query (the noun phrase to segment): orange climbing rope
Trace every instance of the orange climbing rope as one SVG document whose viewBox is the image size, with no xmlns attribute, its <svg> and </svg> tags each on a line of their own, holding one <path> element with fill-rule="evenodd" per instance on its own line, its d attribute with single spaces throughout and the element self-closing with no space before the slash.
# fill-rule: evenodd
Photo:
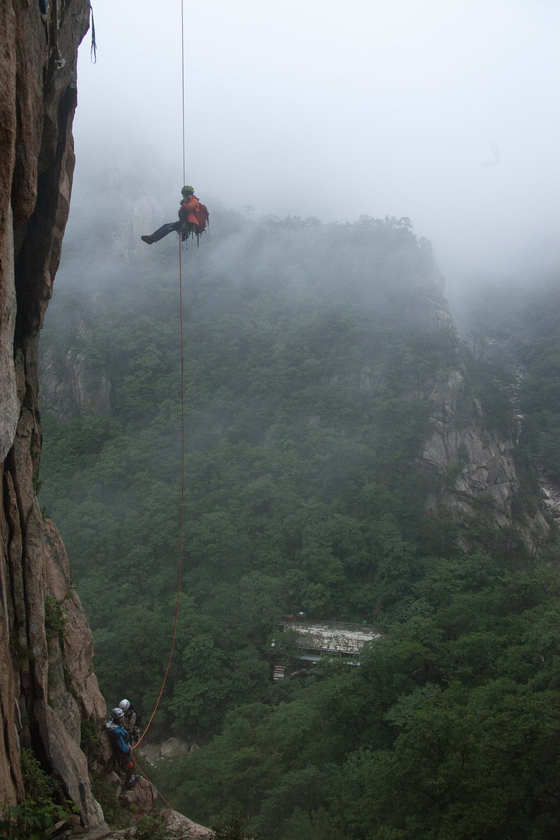
<svg viewBox="0 0 560 840">
<path fill-rule="evenodd" d="M 176 606 L 173 635 L 169 657 L 164 677 L 155 707 L 142 735 L 133 747 L 135 749 L 140 746 L 147 734 L 157 712 L 166 683 L 173 655 L 177 632 L 183 559 L 184 529 L 185 487 L 185 434 L 184 429 L 185 407 L 184 366 L 183 315 L 182 296 L 182 241 L 179 236 L 179 297 L 180 319 L 180 344 L 181 366 L 181 439 L 182 446 L 181 491 L 180 542 L 179 565 Z"/>
<path fill-rule="evenodd" d="M 162 799 L 162 800 L 171 810 L 175 810 L 171 804 L 168 801 L 155 786 L 149 777 L 145 770 L 136 757 L 133 757 L 133 761 L 140 772 L 146 778 L 150 785 L 151 789 L 155 789 L 158 797 Z M 152 798 L 152 808 L 150 808 L 150 811 L 154 810 L 153 790 L 151 790 Z"/>
<path fill-rule="evenodd" d="M 185 397 L 184 372 L 183 308 L 182 299 L 182 239 L 179 235 L 179 297 L 180 331 L 181 385 L 181 500 L 179 564 L 176 607 L 172 640 L 168 662 L 160 691 L 152 714 L 141 736 L 132 749 L 138 748 L 145 738 L 153 722 L 161 700 L 168 676 L 173 656 L 177 632 L 180 601 L 180 596 L 183 560 L 184 527 L 185 491 Z M 185 180 L 185 118 L 184 57 L 184 0 L 181 0 L 181 32 L 182 50 L 181 54 L 182 76 L 183 152 L 182 156 L 183 168 L 183 184 Z"/>
<path fill-rule="evenodd" d="M 183 185 L 185 184 L 186 178 L 186 161 L 185 150 L 186 146 L 185 141 L 185 79 L 184 66 L 185 62 L 184 51 L 184 0 L 181 0 L 181 41 L 182 83 L 182 163 Z"/>
</svg>

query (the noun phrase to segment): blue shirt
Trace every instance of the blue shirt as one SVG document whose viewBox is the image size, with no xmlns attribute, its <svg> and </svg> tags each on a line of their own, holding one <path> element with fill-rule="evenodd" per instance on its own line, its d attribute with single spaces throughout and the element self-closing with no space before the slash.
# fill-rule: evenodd
<svg viewBox="0 0 560 840">
<path fill-rule="evenodd" d="M 123 754 L 128 755 L 131 753 L 131 749 L 129 741 L 129 736 L 121 723 L 109 732 L 113 745 L 113 747 Z"/>
</svg>

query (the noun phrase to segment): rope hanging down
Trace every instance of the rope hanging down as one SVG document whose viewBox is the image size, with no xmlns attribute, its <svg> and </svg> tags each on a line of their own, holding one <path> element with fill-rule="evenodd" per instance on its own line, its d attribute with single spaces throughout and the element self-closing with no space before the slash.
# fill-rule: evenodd
<svg viewBox="0 0 560 840">
<path fill-rule="evenodd" d="M 97 61 L 97 48 L 94 17 L 93 8 L 90 2 L 89 7 L 91 14 L 91 31 L 92 35 L 90 53 L 91 61 L 94 65 Z"/>
<path fill-rule="evenodd" d="M 186 145 L 185 138 L 185 65 L 184 42 L 184 0 L 181 0 L 181 69 L 182 67 L 181 78 L 182 104 L 182 165 L 183 185 L 186 181 L 186 156 L 185 149 Z"/>
<path fill-rule="evenodd" d="M 132 749 L 137 749 L 146 737 L 157 712 L 168 676 L 175 646 L 178 624 L 183 558 L 184 530 L 185 488 L 185 437 L 184 428 L 185 406 L 184 369 L 183 313 L 182 298 L 182 242 L 179 236 L 179 298 L 180 320 L 180 339 L 181 373 L 181 446 L 182 452 L 181 459 L 182 463 L 181 470 L 181 507 L 179 567 L 174 627 L 170 652 L 165 674 L 155 707 L 143 733 Z"/>
<path fill-rule="evenodd" d="M 158 709 L 168 676 L 175 646 L 178 623 L 183 557 L 184 530 L 185 490 L 185 401 L 184 368 L 183 312 L 182 295 L 182 240 L 179 235 L 179 297 L 180 331 L 181 388 L 181 500 L 179 565 L 176 606 L 173 635 L 169 657 L 161 688 L 154 709 L 142 735 L 132 749 L 138 748 L 148 733 Z M 181 0 L 181 30 L 182 52 L 181 58 L 182 78 L 182 107 L 183 121 L 182 142 L 183 184 L 185 180 L 185 118 L 184 55 L 184 29 L 183 25 L 184 15 L 183 10 L 184 0 Z"/>
<path fill-rule="evenodd" d="M 134 763 L 139 771 L 145 778 L 148 782 L 150 786 L 150 791 L 152 802 L 152 808 L 148 809 L 151 811 L 156 810 L 155 805 L 153 793 L 156 791 L 157 797 L 161 798 L 168 808 L 175 810 L 166 798 L 161 793 L 155 786 L 143 767 L 135 756 L 133 758 Z"/>
</svg>

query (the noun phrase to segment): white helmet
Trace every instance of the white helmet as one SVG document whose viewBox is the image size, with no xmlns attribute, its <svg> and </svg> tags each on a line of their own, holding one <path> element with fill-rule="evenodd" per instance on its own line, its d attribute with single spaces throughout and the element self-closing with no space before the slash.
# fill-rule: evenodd
<svg viewBox="0 0 560 840">
<path fill-rule="evenodd" d="M 120 701 L 119 706 L 122 711 L 125 712 L 130 708 L 130 701 L 126 699 L 124 699 Z"/>
<path fill-rule="evenodd" d="M 122 718 L 124 717 L 124 712 L 121 708 L 117 707 L 111 710 L 111 715 L 114 721 Z"/>
</svg>

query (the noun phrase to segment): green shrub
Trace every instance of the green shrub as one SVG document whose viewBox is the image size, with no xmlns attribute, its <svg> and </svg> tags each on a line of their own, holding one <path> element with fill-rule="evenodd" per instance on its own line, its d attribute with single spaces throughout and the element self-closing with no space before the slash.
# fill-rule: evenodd
<svg viewBox="0 0 560 840">
<path fill-rule="evenodd" d="M 56 790 L 56 784 L 53 778 L 48 775 L 42 768 L 39 761 L 35 757 L 30 749 L 22 749 L 20 759 L 20 767 L 27 800 L 31 800 L 40 806 L 48 804 L 52 802 L 52 797 Z"/>
<path fill-rule="evenodd" d="M 98 725 L 92 720 L 87 719 L 81 721 L 81 733 L 80 746 L 82 750 L 86 755 L 96 748 L 99 744 Z"/>
<path fill-rule="evenodd" d="M 67 817 L 67 810 L 53 802 L 39 805 L 31 801 L 27 801 L 21 805 L 4 806 L 0 812 L 0 836 L 6 840 L 45 840 L 48 836 L 47 831 L 57 823 Z"/>
<path fill-rule="evenodd" d="M 94 797 L 102 809 L 105 820 L 110 827 L 116 830 L 120 830 L 126 828 L 129 822 L 127 814 L 124 809 L 120 807 L 116 794 L 115 787 L 103 778 L 95 777 L 91 781 L 92 792 Z"/>
<path fill-rule="evenodd" d="M 134 840 L 167 840 L 168 836 L 163 819 L 159 814 L 146 814 L 139 819 L 136 823 L 136 832 L 134 835 Z"/>
<path fill-rule="evenodd" d="M 57 635 L 63 633 L 68 620 L 61 605 L 53 596 L 47 595 L 45 602 L 45 628 L 47 641 L 51 640 Z"/>
<path fill-rule="evenodd" d="M 257 835 L 250 833 L 247 827 L 247 821 L 241 814 L 233 814 L 227 819 L 212 827 L 214 834 L 214 840 L 257 840 Z"/>
<path fill-rule="evenodd" d="M 4 805 L 0 811 L 0 837 L 12 840 L 43 840 L 48 836 L 47 832 L 58 822 L 65 819 L 70 811 L 75 811 L 75 806 L 68 801 L 64 807 L 52 800 L 57 788 L 56 783 L 43 769 L 31 750 L 23 749 L 20 758 L 20 765 L 26 797 L 23 803 L 18 805 Z"/>
</svg>

